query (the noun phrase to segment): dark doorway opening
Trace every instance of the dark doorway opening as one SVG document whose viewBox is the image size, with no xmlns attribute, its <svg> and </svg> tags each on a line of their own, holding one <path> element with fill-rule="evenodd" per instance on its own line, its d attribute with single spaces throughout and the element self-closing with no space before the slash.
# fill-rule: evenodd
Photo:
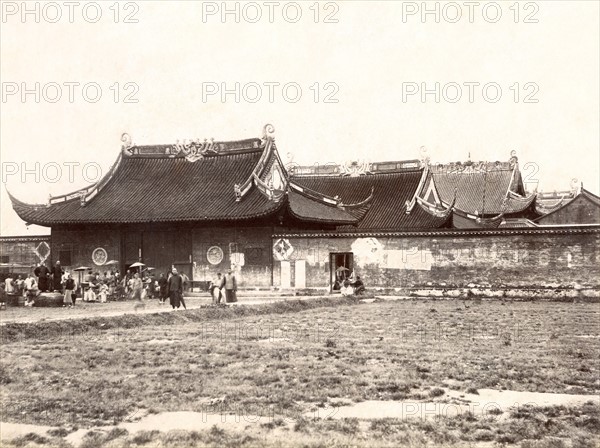
<svg viewBox="0 0 600 448">
<path fill-rule="evenodd" d="M 345 252 L 343 253 L 330 253 L 330 291 L 339 291 L 345 280 L 350 277 L 353 271 L 353 252 Z"/>
</svg>

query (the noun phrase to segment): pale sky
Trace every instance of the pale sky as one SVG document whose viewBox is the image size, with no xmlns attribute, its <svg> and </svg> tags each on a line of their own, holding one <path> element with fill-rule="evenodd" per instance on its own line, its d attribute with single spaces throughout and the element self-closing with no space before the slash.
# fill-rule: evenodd
<svg viewBox="0 0 600 448">
<path fill-rule="evenodd" d="M 78 2 L 71 24 L 67 5 L 39 3 L 39 24 L 34 13 L 22 16 L 21 2 L 3 2 L 0 38 L 2 88 L 0 149 L 6 188 L 22 201 L 45 203 L 49 194 L 60 195 L 84 186 L 97 177 L 94 165 L 106 171 L 120 153 L 120 135 L 127 131 L 136 144 L 161 144 L 189 138 L 233 140 L 260 136 L 265 122 L 274 124 L 277 146 L 285 162 L 291 154 L 295 163 L 306 164 L 356 160 L 381 161 L 419 158 L 419 147 L 425 146 L 433 162 L 465 160 L 507 160 L 515 149 L 526 179 L 543 191 L 568 189 L 572 178 L 580 179 L 588 190 L 599 194 L 600 136 L 599 1 L 551 1 L 521 2 L 510 10 L 514 2 L 481 2 L 471 13 L 465 2 L 427 2 L 428 8 L 440 8 L 439 24 L 434 13 L 421 17 L 422 2 L 364 1 L 322 2 L 276 2 L 270 22 L 268 2 L 239 3 L 239 24 L 234 13 L 221 17 L 222 2 L 122 2 L 116 24 L 114 1 L 93 4 Z M 12 209 L 3 184 L 0 194 L 0 235 L 49 234 L 49 229 L 24 225 Z M 213 88 L 234 90 L 239 82 L 239 103 L 233 95 L 208 94 Z M 39 182 L 32 173 L 22 179 L 22 167 L 32 170 L 39 161 Z M 22 87 L 35 91 L 35 82 L 40 83 L 38 103 L 33 93 L 21 96 Z M 432 92 L 422 99 L 420 93 L 407 95 L 423 85 Z M 73 180 L 69 179 L 68 163 L 76 163 Z M 94 104 L 95 86 L 100 86 L 102 97 Z M 73 102 L 69 101 L 69 83 L 75 83 Z M 440 102 L 435 102 L 435 83 L 439 83 Z M 137 104 L 123 101 L 129 92 Z M 292 102 L 299 86 L 302 92 L 297 102 Z M 99 11 L 103 14 L 96 23 L 90 23 Z M 269 85 L 273 86 L 273 101 L 269 102 Z M 459 86 L 463 96 L 454 102 Z M 127 15 L 138 23 L 124 23 Z M 258 84 L 263 95 L 256 101 Z M 228 2 L 228 8 L 235 10 L 236 2 Z M 87 98 L 81 91 L 88 83 Z M 474 92 L 469 102 L 469 84 Z M 298 11 L 303 15 L 292 24 Z M 503 15 L 493 24 L 498 11 Z M 83 174 L 83 165 L 92 166 Z"/>
</svg>

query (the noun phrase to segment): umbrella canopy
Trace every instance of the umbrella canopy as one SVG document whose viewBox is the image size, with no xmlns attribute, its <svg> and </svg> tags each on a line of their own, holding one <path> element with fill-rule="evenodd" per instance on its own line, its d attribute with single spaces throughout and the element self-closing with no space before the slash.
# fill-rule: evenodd
<svg viewBox="0 0 600 448">
<path fill-rule="evenodd" d="M 111 260 L 107 262 L 106 261 L 105 265 L 116 265 L 120 263 L 116 260 Z"/>
<path fill-rule="evenodd" d="M 136 262 L 132 264 L 131 263 L 130 268 L 140 267 L 145 266 L 145 264 L 140 262 Z"/>
<path fill-rule="evenodd" d="M 74 269 L 74 271 L 86 271 L 92 269 L 89 267 L 81 266 L 79 267 Z"/>
<path fill-rule="evenodd" d="M 348 271 L 351 270 L 345 267 L 341 266 L 336 269 L 336 272 Z"/>
</svg>

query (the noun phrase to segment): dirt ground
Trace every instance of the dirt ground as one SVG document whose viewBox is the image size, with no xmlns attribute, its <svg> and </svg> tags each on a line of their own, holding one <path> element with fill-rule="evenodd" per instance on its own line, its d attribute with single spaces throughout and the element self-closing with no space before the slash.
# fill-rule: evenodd
<svg viewBox="0 0 600 448">
<path fill-rule="evenodd" d="M 84 302 L 79 299 L 74 307 L 69 308 L 63 307 L 26 307 L 22 306 L 16 307 L 10 306 L 0 311 L 0 324 L 19 322 L 30 322 L 49 321 L 69 319 L 79 319 L 89 317 L 100 317 L 119 316 L 127 314 L 136 314 L 166 312 L 172 311 L 172 307 L 168 303 L 160 305 L 158 299 L 144 300 L 144 307 L 135 306 L 136 302 L 131 300 L 102 303 L 96 302 Z M 290 299 L 292 297 L 280 297 L 269 293 L 261 294 L 257 293 L 239 297 L 237 305 L 255 305 Z M 204 294 L 197 293 L 193 296 L 186 296 L 185 301 L 188 309 L 197 309 L 212 303 L 208 293 Z M 294 297 L 293 299 L 303 299 L 303 297 Z"/>
<path fill-rule="evenodd" d="M 591 447 L 600 444 L 600 365 L 600 310 L 597 304 L 576 303 L 431 300 L 369 301 L 330 299 L 291 300 L 216 312 L 202 308 L 199 298 L 196 310 L 127 315 L 109 316 L 69 320 L 67 325 L 81 329 L 79 333 L 57 332 L 49 339 L 34 331 L 55 324 L 47 321 L 2 325 L 8 337 L 1 350 L 3 446 L 242 446 L 450 446 Z"/>
</svg>

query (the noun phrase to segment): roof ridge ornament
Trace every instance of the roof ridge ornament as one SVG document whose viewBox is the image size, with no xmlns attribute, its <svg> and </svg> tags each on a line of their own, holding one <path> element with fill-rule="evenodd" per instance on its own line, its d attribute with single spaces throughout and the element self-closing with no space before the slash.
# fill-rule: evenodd
<svg viewBox="0 0 600 448">
<path fill-rule="evenodd" d="M 423 168 L 428 165 L 429 165 L 430 161 L 430 156 L 428 153 L 428 151 L 425 146 L 421 146 L 419 150 L 420 158 L 419 157 L 420 161 L 421 168 Z"/>
<path fill-rule="evenodd" d="M 87 205 L 86 200 L 87 192 L 84 190 L 83 192 L 82 190 L 79 196 L 80 196 L 80 205 L 81 207 L 85 207 Z"/>
<path fill-rule="evenodd" d="M 510 167 L 513 168 L 518 164 L 518 159 L 516 150 L 512 150 L 510 153 L 511 158 L 510 156 L 509 163 Z"/>
<path fill-rule="evenodd" d="M 184 139 L 181 144 L 178 139 L 170 150 L 171 154 L 183 154 L 187 161 L 192 162 L 192 163 L 202 159 L 209 153 L 218 154 L 217 146 L 213 138 L 210 139 L 210 143 L 206 137 L 202 143 L 198 137 L 194 140 L 190 140 Z"/>
<path fill-rule="evenodd" d="M 274 134 L 275 132 L 275 128 L 272 124 L 268 123 L 263 126 L 262 137 L 263 143 L 264 143 L 268 140 L 275 140 Z"/>
<path fill-rule="evenodd" d="M 580 194 L 583 186 L 581 182 L 576 178 L 572 178 L 571 183 L 571 193 L 572 193 L 574 197 Z"/>
<path fill-rule="evenodd" d="M 128 155 L 132 155 L 134 151 L 130 151 L 133 146 L 131 136 L 127 133 L 122 133 L 121 138 L 121 142 L 123 142 L 122 146 L 121 147 L 122 151 Z"/>
<path fill-rule="evenodd" d="M 347 161 L 341 164 L 340 165 L 340 176 L 345 177 L 343 176 L 357 177 L 362 175 L 371 174 L 371 163 L 365 160 L 362 161 L 356 160 L 352 161 Z"/>
</svg>

